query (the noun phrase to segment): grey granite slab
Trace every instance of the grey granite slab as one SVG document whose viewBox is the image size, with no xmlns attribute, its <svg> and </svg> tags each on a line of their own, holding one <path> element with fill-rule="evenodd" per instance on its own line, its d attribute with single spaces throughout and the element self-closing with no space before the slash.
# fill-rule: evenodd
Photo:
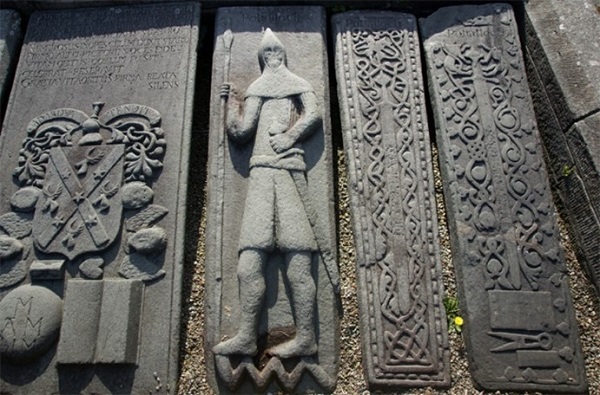
<svg viewBox="0 0 600 395">
<path fill-rule="evenodd" d="M 490 4 L 483 6 L 445 7 L 421 22 L 441 164 L 453 256 L 462 313 L 465 317 L 465 338 L 472 376 L 478 386 L 487 390 L 522 390 L 548 392 L 583 393 L 587 386 L 579 337 L 548 180 L 525 73 L 513 10 L 507 4 Z"/>
<path fill-rule="evenodd" d="M 1 120 L 8 95 L 10 91 L 11 83 L 11 75 L 17 60 L 17 56 L 22 37 L 21 19 L 18 12 L 12 10 L 4 9 L 0 11 L 0 120 Z"/>
<path fill-rule="evenodd" d="M 533 56 L 547 88 L 547 92 L 550 97 L 551 108 L 557 113 L 562 129 L 566 130 L 576 121 L 600 109 L 600 43 L 597 38 L 600 34 L 600 15 L 597 2 L 593 0 L 583 0 L 576 3 L 557 0 L 534 0 L 526 3 L 525 8 L 526 14 L 527 48 Z"/>
<path fill-rule="evenodd" d="M 1 388 L 9 393 L 143 393 L 174 390 L 178 374 L 178 347 L 188 154 L 200 10 L 197 3 L 171 3 L 35 13 L 31 16 L 0 141 L 0 249 L 2 268 L 0 287 L 2 350 Z M 31 353 L 22 347 L 33 343 L 42 345 Z"/>
<path fill-rule="evenodd" d="M 450 372 L 446 317 L 443 308 L 443 288 L 435 198 L 433 185 L 432 162 L 416 19 L 411 14 L 357 11 L 333 16 L 333 28 L 335 33 L 336 67 L 344 143 L 348 166 L 352 217 L 357 259 L 358 294 L 360 307 L 363 359 L 369 388 L 390 389 L 419 386 L 450 387 Z"/>
<path fill-rule="evenodd" d="M 335 253 L 331 139 L 324 8 L 318 7 L 219 8 L 216 19 L 215 49 L 213 58 L 206 251 L 205 344 L 207 367 L 211 384 L 217 392 L 330 392 L 335 388 L 339 354 L 338 301 L 335 290 L 340 286 Z"/>
<path fill-rule="evenodd" d="M 586 0 L 579 3 L 552 1 L 532 1 L 526 5 L 526 64 L 537 118 L 549 166 L 549 175 L 571 234 L 577 256 L 600 296 L 600 206 L 600 144 L 598 124 L 600 117 L 600 42 L 589 38 L 600 35 L 600 15 L 597 11 L 597 5 L 592 1 Z"/>
</svg>

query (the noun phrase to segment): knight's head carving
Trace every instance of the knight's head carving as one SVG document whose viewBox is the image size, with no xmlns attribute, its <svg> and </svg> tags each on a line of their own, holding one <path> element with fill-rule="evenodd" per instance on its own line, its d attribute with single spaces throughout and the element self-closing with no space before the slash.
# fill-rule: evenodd
<svg viewBox="0 0 600 395">
<path fill-rule="evenodd" d="M 82 129 L 82 136 L 78 143 L 80 145 L 94 145 L 101 144 L 103 141 L 102 137 L 100 133 L 100 124 L 98 121 L 98 116 L 101 110 L 105 103 L 99 102 L 93 103 L 93 113 L 91 117 L 82 123 L 81 127 Z"/>
<path fill-rule="evenodd" d="M 284 46 L 282 42 L 277 37 L 270 28 L 267 28 L 264 34 L 259 48 L 258 55 L 260 67 L 262 72 L 266 66 L 274 70 L 283 65 L 287 67 L 287 59 Z"/>
</svg>

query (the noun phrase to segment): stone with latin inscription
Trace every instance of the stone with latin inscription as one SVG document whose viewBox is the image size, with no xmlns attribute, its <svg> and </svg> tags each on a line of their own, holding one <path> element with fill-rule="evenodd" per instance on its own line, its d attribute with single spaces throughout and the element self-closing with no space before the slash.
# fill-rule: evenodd
<svg viewBox="0 0 600 395">
<path fill-rule="evenodd" d="M 331 138 L 329 108 L 325 10 L 320 7 L 219 8 L 216 18 L 215 50 L 213 58 L 209 160 L 208 210 L 206 244 L 205 342 L 206 362 L 210 384 L 219 393 L 255 393 L 259 392 L 328 393 L 334 391 L 339 363 L 339 277 L 335 251 Z"/>
<path fill-rule="evenodd" d="M 181 291 L 187 173 L 200 9 L 198 3 L 173 3 L 35 12 L 29 19 L 0 142 L 0 345 L 3 356 L 0 386 L 6 393 L 132 393 L 169 392 L 177 386 Z"/>
<path fill-rule="evenodd" d="M 1 119 L 11 86 L 12 74 L 17 58 L 19 48 L 22 38 L 21 19 L 18 12 L 13 10 L 3 9 L 0 12 L 0 119 Z"/>
<path fill-rule="evenodd" d="M 378 11 L 356 11 L 333 16 L 336 68 L 344 145 L 348 166 L 352 217 L 357 258 L 358 293 L 360 306 L 363 363 L 369 388 L 389 390 L 417 386 L 450 387 L 449 354 L 446 319 L 442 304 L 443 296 L 442 274 L 430 144 L 416 18 L 409 14 Z"/>
<path fill-rule="evenodd" d="M 528 391 L 575 394 L 585 392 L 587 387 L 579 336 L 546 168 L 526 77 L 514 13 L 510 5 L 501 3 L 478 6 L 445 7 L 420 22 L 425 51 L 448 218 L 453 258 L 462 313 L 465 317 L 464 334 L 471 372 L 476 385 L 485 390 Z"/>
</svg>

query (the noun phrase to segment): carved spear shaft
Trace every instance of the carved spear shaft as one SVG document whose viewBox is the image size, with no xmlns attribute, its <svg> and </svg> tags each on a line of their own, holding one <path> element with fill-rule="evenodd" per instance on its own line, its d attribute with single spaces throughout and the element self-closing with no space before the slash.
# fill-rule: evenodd
<svg viewBox="0 0 600 395">
<path fill-rule="evenodd" d="M 216 247 L 218 248 L 221 270 L 222 272 L 223 248 L 223 239 L 224 195 L 225 155 L 225 147 L 227 115 L 227 106 L 228 96 L 220 95 L 220 118 L 218 136 L 217 158 L 218 164 L 217 172 L 218 188 L 217 206 L 218 224 L 219 229 L 216 233 Z M 229 78 L 231 55 L 231 48 L 233 40 L 233 35 L 231 30 L 227 28 L 222 37 L 225 53 L 223 71 L 223 79 L 224 83 L 229 83 Z M 217 288 L 218 296 L 215 300 L 220 301 L 221 295 L 220 282 L 217 282 Z M 220 312 L 220 303 L 216 310 Z"/>
</svg>

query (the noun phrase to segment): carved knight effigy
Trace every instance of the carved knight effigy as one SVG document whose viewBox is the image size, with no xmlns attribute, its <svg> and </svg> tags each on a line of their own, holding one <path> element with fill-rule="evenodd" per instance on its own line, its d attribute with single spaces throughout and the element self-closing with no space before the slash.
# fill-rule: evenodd
<svg viewBox="0 0 600 395">
<path fill-rule="evenodd" d="M 585 393 L 586 382 L 582 356 L 564 259 L 539 138 L 526 79 L 513 10 L 506 4 L 441 8 L 421 23 L 437 127 L 437 137 L 459 293 L 466 317 L 465 340 L 470 357 L 473 378 L 478 386 L 486 389 L 576 393 Z"/>
<path fill-rule="evenodd" d="M 267 28 L 259 50 L 259 58 L 262 74 L 248 89 L 245 95 L 243 118 L 240 123 L 236 116 L 239 111 L 239 102 L 232 97 L 228 113 L 227 131 L 230 138 L 239 142 L 245 142 L 255 133 L 254 146 L 250 163 L 250 177 L 242 222 L 239 249 L 238 277 L 240 284 L 241 319 L 239 332 L 234 338 L 216 345 L 213 350 L 217 355 L 255 355 L 259 316 L 265 291 L 264 268 L 268 254 L 276 248 L 284 253 L 287 269 L 286 274 L 292 290 L 292 299 L 296 322 L 296 334 L 294 338 L 267 351 L 268 354 L 284 358 L 314 355 L 317 351 L 314 323 L 316 288 L 311 272 L 312 254 L 319 250 L 305 206 L 309 204 L 305 176 L 306 165 L 304 161 L 301 141 L 309 136 L 321 122 L 314 91 L 308 82 L 287 70 L 284 46 L 271 31 Z M 229 96 L 229 86 L 225 84 L 222 95 Z M 295 113 L 299 118 L 293 119 Z"/>
<path fill-rule="evenodd" d="M 310 167 L 323 156 L 314 146 L 315 136 L 323 138 L 323 109 L 314 87 L 306 80 L 288 69 L 288 54 L 283 43 L 269 27 L 260 36 L 258 47 L 259 77 L 251 81 L 243 96 L 236 92 L 236 75 L 228 63 L 235 54 L 237 35 L 229 30 L 225 31 L 220 40 L 226 53 L 222 83 L 218 88 L 222 117 L 219 121 L 217 156 L 226 175 L 229 159 L 233 166 L 244 167 L 248 172 L 244 194 L 238 198 L 237 215 L 238 238 L 229 237 L 230 243 L 220 245 L 222 258 L 220 274 L 230 290 L 237 289 L 237 294 L 228 296 L 222 289 L 221 304 L 226 299 L 235 305 L 235 320 L 220 322 L 207 330 L 215 330 L 218 341 L 208 344 L 214 356 L 218 384 L 242 392 L 250 388 L 261 391 L 275 387 L 271 376 L 276 375 L 279 387 L 289 391 L 306 386 L 306 374 L 310 374 L 322 390 L 331 390 L 335 384 L 335 377 L 323 362 L 333 351 L 329 333 L 322 334 L 327 311 L 323 306 L 322 298 L 331 298 L 338 285 L 337 265 L 333 255 L 330 230 L 327 225 L 327 211 L 315 199 L 315 190 L 311 190 Z M 223 150 L 227 140 L 231 159 Z M 207 259 L 211 259 L 214 250 L 209 250 Z M 225 259 L 226 249 L 233 260 Z M 228 225 L 222 217 L 222 230 Z M 221 215 L 227 216 L 227 204 Z M 225 190 L 216 190 L 220 194 L 226 195 Z M 239 152 L 246 152 L 244 160 Z"/>
</svg>

